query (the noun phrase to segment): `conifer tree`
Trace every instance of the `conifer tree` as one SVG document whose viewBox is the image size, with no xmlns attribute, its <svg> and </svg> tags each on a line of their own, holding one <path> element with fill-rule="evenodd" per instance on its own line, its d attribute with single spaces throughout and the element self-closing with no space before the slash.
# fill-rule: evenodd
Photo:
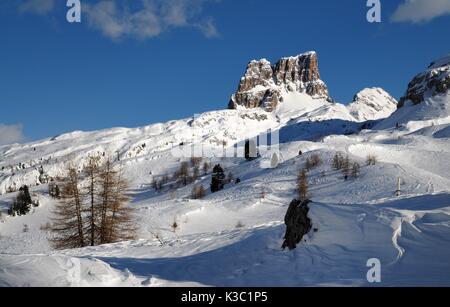
<svg viewBox="0 0 450 307">
<path fill-rule="evenodd" d="M 224 186 L 225 176 L 223 168 L 219 165 L 214 166 L 211 184 L 211 192 L 214 193 L 223 190 Z"/>
</svg>

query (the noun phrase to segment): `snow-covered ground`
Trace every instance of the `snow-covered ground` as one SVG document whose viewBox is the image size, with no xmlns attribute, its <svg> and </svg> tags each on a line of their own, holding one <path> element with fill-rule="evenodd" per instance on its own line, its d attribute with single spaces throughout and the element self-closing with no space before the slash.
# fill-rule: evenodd
<svg viewBox="0 0 450 307">
<path fill-rule="evenodd" d="M 3 213 L 0 224 L 0 286 L 312 286 L 317 285 L 368 286 L 366 261 L 376 257 L 382 262 L 382 286 L 450 286 L 450 123 L 436 115 L 425 118 L 418 115 L 424 107 L 420 105 L 398 110 L 391 118 L 376 124 L 376 130 L 361 130 L 365 125 L 353 117 L 345 106 L 315 101 L 312 108 L 309 97 L 287 97 L 283 106 L 273 114 L 258 110 L 221 111 L 205 113 L 195 118 L 132 129 L 119 128 L 95 132 L 76 132 L 29 144 L 0 147 L 0 209 Z M 89 154 L 104 152 L 119 158 L 131 183 L 130 193 L 139 229 L 139 240 L 97 247 L 65 251 L 52 251 L 47 241 L 49 234 L 46 226 L 50 221 L 55 201 L 48 197 L 46 185 L 35 186 L 39 179 L 38 167 L 42 164 L 49 177 L 63 176 L 64 163 L 72 159 L 81 165 Z M 208 158 L 207 162 L 220 163 L 242 181 L 239 185 L 229 184 L 223 191 L 208 195 L 202 200 L 189 200 L 192 185 L 174 192 L 157 193 L 150 186 L 153 178 L 172 173 L 181 160 L 171 155 L 171 148 L 196 143 L 213 147 L 230 146 L 268 129 L 280 130 L 280 165 L 274 169 L 262 168 L 260 160 Z M 289 203 L 296 196 L 295 183 L 298 174 L 311 154 L 320 154 L 324 163 L 309 173 L 310 191 L 313 202 L 310 215 L 315 229 L 295 252 L 281 251 L 281 246 L 285 228 L 283 221 Z M 4 214 L 16 193 L 4 194 L 10 187 L 19 187 L 24 184 L 33 185 L 32 191 L 41 202 L 28 216 L 9 218 Z M 331 161 L 336 152 L 342 152 L 363 166 L 360 178 L 345 181 L 341 173 L 331 169 Z M 364 165 L 368 154 L 376 155 L 379 162 L 373 166 Z M 395 196 L 398 178 L 402 181 L 402 196 Z M 210 176 L 205 176 L 197 182 L 209 186 Z M 170 227 L 175 221 L 180 227 L 175 231 Z M 398 130 L 393 127 L 399 122 L 403 125 Z"/>
</svg>

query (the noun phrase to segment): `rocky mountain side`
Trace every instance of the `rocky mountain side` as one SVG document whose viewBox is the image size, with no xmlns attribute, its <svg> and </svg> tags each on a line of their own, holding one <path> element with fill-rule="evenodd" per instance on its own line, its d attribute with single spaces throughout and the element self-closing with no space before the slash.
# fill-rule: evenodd
<svg viewBox="0 0 450 307">
<path fill-rule="evenodd" d="M 283 58 L 273 65 L 265 59 L 257 61 L 251 61 L 248 65 L 245 73 L 241 80 L 237 91 L 231 98 L 229 105 L 229 109 L 237 109 L 238 107 L 253 108 L 261 107 L 269 111 L 273 111 L 283 100 L 284 93 L 301 93 L 306 94 L 314 98 L 325 99 L 331 101 L 326 84 L 320 78 L 317 54 L 314 52 L 308 52 L 297 56 Z"/>
<path fill-rule="evenodd" d="M 404 107 L 407 102 L 411 102 L 413 105 L 417 105 L 425 101 L 426 98 L 433 97 L 447 93 L 450 88 L 450 53 L 448 56 L 433 62 L 426 71 L 419 74 L 413 78 L 413 80 L 409 83 L 407 91 L 404 97 L 402 97 L 399 103 L 399 108 Z"/>
</svg>

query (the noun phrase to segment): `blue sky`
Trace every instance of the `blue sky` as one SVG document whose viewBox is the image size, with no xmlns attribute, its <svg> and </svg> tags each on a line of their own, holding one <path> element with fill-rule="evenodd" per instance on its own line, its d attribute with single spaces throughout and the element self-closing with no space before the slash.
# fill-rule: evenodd
<svg viewBox="0 0 450 307">
<path fill-rule="evenodd" d="M 235 90 L 249 60 L 263 57 L 275 62 L 278 58 L 313 50 L 318 52 L 322 78 L 327 84 L 334 99 L 340 102 L 349 102 L 355 93 L 366 87 L 380 86 L 398 98 L 403 94 L 410 79 L 425 68 L 432 60 L 450 53 L 450 0 L 382 0 L 382 23 L 372 25 L 366 21 L 366 0 L 220 0 L 81 0 L 83 11 L 81 24 L 69 24 L 66 20 L 65 0 L 14 0 L 0 2 L 0 145 L 17 141 L 38 139 L 74 130 L 93 130 L 118 126 L 133 127 L 174 119 L 188 117 L 200 112 L 226 108 L 230 96 Z"/>
</svg>

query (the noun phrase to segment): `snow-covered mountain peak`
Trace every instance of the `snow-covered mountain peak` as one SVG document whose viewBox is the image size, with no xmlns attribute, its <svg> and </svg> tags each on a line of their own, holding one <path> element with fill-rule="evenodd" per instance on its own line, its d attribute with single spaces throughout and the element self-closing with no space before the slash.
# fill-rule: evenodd
<svg viewBox="0 0 450 307">
<path fill-rule="evenodd" d="M 251 61 L 248 65 L 245 73 L 241 80 L 237 91 L 232 97 L 229 103 L 229 109 L 236 109 L 240 107 L 248 108 L 248 109 L 261 107 L 268 111 L 274 111 L 283 101 L 286 95 L 290 93 L 295 93 L 306 94 L 316 99 L 330 100 L 327 87 L 320 77 L 318 66 L 318 60 L 316 52 L 311 51 L 295 56 L 282 58 L 274 65 L 265 59 Z"/>
<path fill-rule="evenodd" d="M 397 101 L 389 94 L 381 88 L 366 88 L 361 91 L 355 95 L 352 103 L 348 107 L 351 115 L 359 121 L 376 120 L 386 118 L 390 116 L 397 108 Z"/>
</svg>

